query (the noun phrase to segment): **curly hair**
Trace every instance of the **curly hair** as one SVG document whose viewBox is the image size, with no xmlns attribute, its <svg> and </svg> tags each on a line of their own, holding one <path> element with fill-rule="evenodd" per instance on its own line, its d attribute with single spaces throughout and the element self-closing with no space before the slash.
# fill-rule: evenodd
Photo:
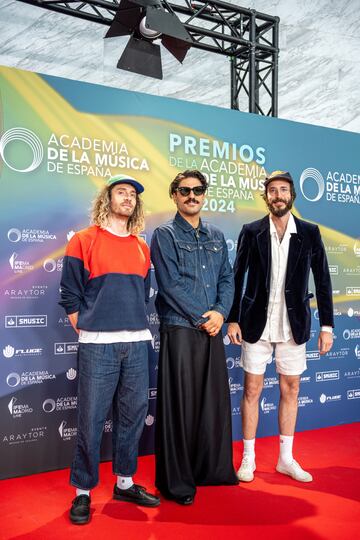
<svg viewBox="0 0 360 540">
<path fill-rule="evenodd" d="M 111 187 L 105 186 L 97 195 L 92 204 L 91 215 L 91 223 L 97 225 L 103 229 L 110 226 L 111 206 Z M 133 213 L 129 218 L 127 224 L 127 230 L 134 235 L 138 235 L 145 227 L 144 217 L 143 202 L 138 193 L 136 196 L 136 205 Z"/>
<path fill-rule="evenodd" d="M 202 186 L 208 186 L 207 181 L 204 175 L 198 170 L 185 170 L 185 171 L 177 174 L 177 175 L 171 183 L 169 187 L 169 196 L 172 197 L 172 196 L 176 191 L 181 181 L 186 178 L 196 178 L 201 181 Z"/>
</svg>

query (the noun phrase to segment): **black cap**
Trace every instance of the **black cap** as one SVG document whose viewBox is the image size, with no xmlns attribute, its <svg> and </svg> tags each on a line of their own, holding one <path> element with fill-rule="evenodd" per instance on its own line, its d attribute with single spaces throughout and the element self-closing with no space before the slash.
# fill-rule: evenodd
<svg viewBox="0 0 360 540">
<path fill-rule="evenodd" d="M 290 173 L 286 171 L 276 170 L 269 174 L 266 178 L 264 184 L 265 191 L 270 182 L 274 180 L 284 180 L 288 182 L 293 185 L 293 181 L 292 177 Z"/>
</svg>

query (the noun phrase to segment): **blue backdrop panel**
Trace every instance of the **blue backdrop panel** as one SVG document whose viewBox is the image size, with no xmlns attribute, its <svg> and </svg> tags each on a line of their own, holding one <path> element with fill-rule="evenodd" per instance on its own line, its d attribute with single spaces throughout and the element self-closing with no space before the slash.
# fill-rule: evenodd
<svg viewBox="0 0 360 540">
<path fill-rule="evenodd" d="M 230 262 L 234 261 L 238 236 L 243 224 L 261 218 L 267 212 L 261 196 L 266 172 L 276 169 L 290 170 L 294 178 L 297 193 L 294 214 L 319 225 L 327 252 L 334 293 L 335 337 L 333 350 L 321 358 L 317 348 L 319 325 L 315 299 L 312 304 L 312 335 L 307 347 L 308 368 L 302 378 L 297 429 L 304 430 L 360 420 L 360 250 L 359 227 L 360 175 L 357 156 L 360 150 L 360 135 L 125 91 L 0 67 L 0 190 L 2 205 L 0 236 L 1 267 L 0 272 L 1 315 L 0 338 L 0 443 L 1 451 L 0 478 L 69 466 L 76 436 L 77 380 L 77 347 L 76 336 L 58 302 L 60 277 L 65 246 L 73 232 L 89 225 L 88 210 L 95 193 L 112 174 L 124 172 L 141 179 L 145 186 L 146 229 L 144 236 L 149 244 L 154 228 L 174 214 L 175 208 L 168 196 L 168 185 L 180 169 L 199 168 L 207 175 L 210 185 L 203 215 L 223 230 L 227 240 Z M 140 445 L 140 454 L 152 453 L 156 414 L 156 385 L 159 344 L 158 319 L 154 305 L 158 287 L 153 276 L 148 316 L 153 338 L 149 346 L 149 408 Z M 232 409 L 234 440 L 242 437 L 240 403 L 243 387 L 243 374 L 239 364 L 241 347 L 232 346 L 224 334 Z M 278 381 L 273 361 L 267 369 L 260 405 L 259 436 L 277 434 Z M 111 457 L 111 411 L 105 424 L 102 451 L 103 460 Z"/>
</svg>

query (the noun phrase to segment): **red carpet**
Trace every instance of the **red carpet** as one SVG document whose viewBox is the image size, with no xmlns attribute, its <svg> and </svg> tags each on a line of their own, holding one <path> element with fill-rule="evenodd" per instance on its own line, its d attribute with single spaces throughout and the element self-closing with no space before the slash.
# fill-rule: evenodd
<svg viewBox="0 0 360 540">
<path fill-rule="evenodd" d="M 180 539 L 228 539 L 301 540 L 354 540 L 360 537 L 360 458 L 360 424 L 351 424 L 297 434 L 295 441 L 295 456 L 315 478 L 311 484 L 301 484 L 275 472 L 278 446 L 277 436 L 257 440 L 257 472 L 254 482 L 237 486 L 199 488 L 194 506 L 185 508 L 164 500 L 159 508 L 145 509 L 126 503 L 112 501 L 111 497 L 113 482 L 110 463 L 101 464 L 101 483 L 92 493 L 92 519 L 89 525 L 75 526 L 68 521 L 68 508 L 74 492 L 67 484 L 69 472 L 65 470 L 2 481 L 0 485 L 1 514 L 0 539 L 61 539 L 70 538 L 145 540 Z M 153 456 L 148 456 L 140 459 L 136 482 L 153 489 L 154 465 Z M 242 443 L 234 443 L 235 465 L 239 465 L 242 449 Z"/>
</svg>

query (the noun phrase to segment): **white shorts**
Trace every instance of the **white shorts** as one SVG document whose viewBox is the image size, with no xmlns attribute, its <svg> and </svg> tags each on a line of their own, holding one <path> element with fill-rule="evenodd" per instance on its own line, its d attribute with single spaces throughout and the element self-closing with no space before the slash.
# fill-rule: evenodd
<svg viewBox="0 0 360 540">
<path fill-rule="evenodd" d="M 244 370 L 251 374 L 264 374 L 266 369 L 266 365 L 271 363 L 273 354 L 275 352 L 276 370 L 277 372 L 284 375 L 300 375 L 307 369 L 306 360 L 306 344 L 297 345 L 292 337 L 289 341 L 285 342 L 273 343 L 264 340 L 260 340 L 255 343 L 242 342 L 241 363 Z"/>
</svg>

